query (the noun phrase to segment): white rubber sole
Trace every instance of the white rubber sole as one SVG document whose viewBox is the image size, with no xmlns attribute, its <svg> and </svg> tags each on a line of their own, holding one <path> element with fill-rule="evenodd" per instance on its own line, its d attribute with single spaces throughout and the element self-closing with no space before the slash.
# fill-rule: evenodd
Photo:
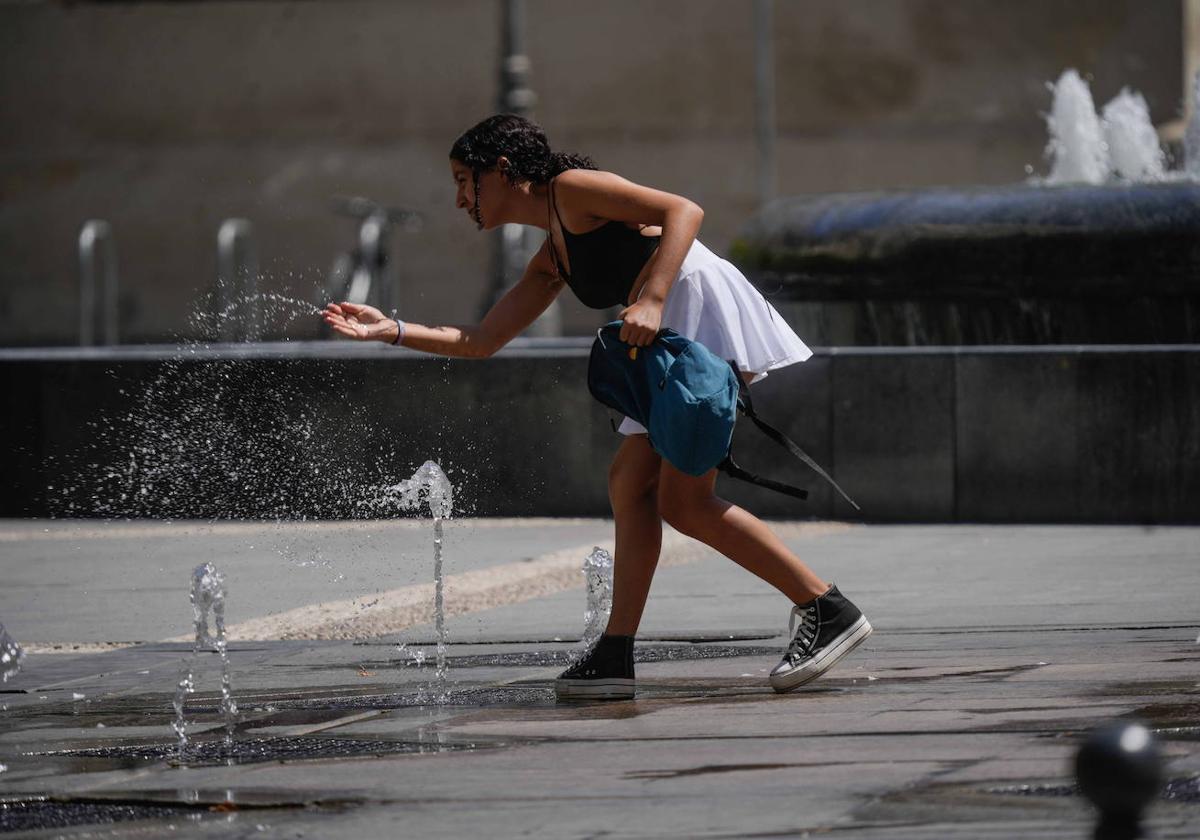
<svg viewBox="0 0 1200 840">
<path fill-rule="evenodd" d="M 852 651 L 872 634 L 872 628 L 864 615 L 859 620 L 817 655 L 801 666 L 781 674 L 772 673 L 769 678 L 771 686 L 780 693 L 792 690 L 816 679 Z"/>
<path fill-rule="evenodd" d="M 555 681 L 556 696 L 560 699 L 618 700 L 631 699 L 635 696 L 635 680 L 626 678 L 592 679 L 564 679 L 560 678 Z"/>
</svg>

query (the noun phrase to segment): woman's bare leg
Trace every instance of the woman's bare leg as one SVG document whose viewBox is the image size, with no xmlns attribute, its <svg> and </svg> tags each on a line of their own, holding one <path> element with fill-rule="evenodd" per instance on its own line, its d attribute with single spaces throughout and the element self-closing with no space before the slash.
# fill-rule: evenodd
<svg viewBox="0 0 1200 840">
<path fill-rule="evenodd" d="M 782 543 L 767 525 L 749 512 L 715 496 L 713 492 L 717 470 L 698 477 L 683 473 L 664 461 L 661 465 L 658 484 L 658 514 L 675 529 L 712 547 L 778 589 L 796 604 L 803 604 L 825 593 L 830 587 Z"/>
<path fill-rule="evenodd" d="M 649 445 L 645 434 L 627 436 L 615 456 L 609 472 L 609 495 L 615 522 L 614 585 L 612 609 L 606 631 L 610 635 L 636 635 L 661 550 L 662 522 L 656 504 L 661 458 Z"/>
</svg>

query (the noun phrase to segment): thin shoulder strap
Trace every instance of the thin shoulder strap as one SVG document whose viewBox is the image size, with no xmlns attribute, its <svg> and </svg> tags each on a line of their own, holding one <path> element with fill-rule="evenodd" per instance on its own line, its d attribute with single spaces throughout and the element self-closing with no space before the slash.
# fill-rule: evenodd
<svg viewBox="0 0 1200 840">
<path fill-rule="evenodd" d="M 554 190 L 554 178 L 552 177 L 548 182 L 550 203 L 554 210 L 554 214 L 558 221 L 561 230 L 565 232 L 565 227 L 562 220 L 557 206 L 557 202 Z"/>
<path fill-rule="evenodd" d="M 552 222 L 550 216 L 550 211 L 553 207 L 554 216 L 558 219 L 560 230 L 564 232 L 564 242 L 565 240 L 565 231 L 554 195 L 554 180 L 552 177 L 547 183 L 548 189 L 547 198 L 548 202 L 547 219 L 548 217 L 547 238 L 548 247 L 556 270 L 561 280 L 569 276 L 563 269 L 558 257 L 553 238 Z"/>
</svg>

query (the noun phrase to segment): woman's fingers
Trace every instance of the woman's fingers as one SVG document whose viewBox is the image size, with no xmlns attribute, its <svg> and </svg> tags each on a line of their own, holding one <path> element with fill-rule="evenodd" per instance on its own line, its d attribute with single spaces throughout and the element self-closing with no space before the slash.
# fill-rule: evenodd
<svg viewBox="0 0 1200 840">
<path fill-rule="evenodd" d="M 621 313 L 622 326 L 619 332 L 619 337 L 624 343 L 639 347 L 643 347 L 652 343 L 657 334 L 657 330 L 650 326 L 639 323 L 636 315 L 628 309 Z M 626 313 L 631 314 L 630 318 L 626 319 Z"/>
<path fill-rule="evenodd" d="M 370 307 L 363 307 L 347 302 L 327 304 L 322 313 L 322 319 L 334 332 L 346 337 L 359 340 L 365 340 L 371 337 L 369 328 L 356 317 Z"/>
<path fill-rule="evenodd" d="M 367 324 L 372 324 L 386 319 L 381 311 L 374 307 L 363 304 L 357 304 L 344 301 L 339 304 L 344 313 L 357 319 L 360 323 Z"/>
<path fill-rule="evenodd" d="M 656 335 L 655 331 L 645 327 L 641 327 L 627 323 L 622 328 L 619 334 L 620 339 L 625 343 L 633 346 L 642 347 L 647 346 L 652 343 Z"/>
<path fill-rule="evenodd" d="M 628 344 L 632 343 L 633 324 L 626 318 L 630 311 L 631 307 L 627 307 L 619 313 L 618 317 L 622 323 L 619 332 L 619 339 L 623 342 Z"/>
<path fill-rule="evenodd" d="M 337 321 L 343 321 L 351 323 L 360 323 L 360 320 L 352 314 L 333 310 L 327 308 L 322 314 L 323 319 L 328 322 Z"/>
<path fill-rule="evenodd" d="M 327 311 L 324 315 L 324 321 L 336 332 L 342 335 L 352 338 L 366 338 L 368 333 L 365 327 L 352 318 L 347 318 L 341 315 Z"/>
<path fill-rule="evenodd" d="M 335 332 L 347 337 L 357 339 L 362 339 L 367 337 L 365 328 L 361 325 L 345 321 L 330 322 L 330 325 Z"/>
</svg>

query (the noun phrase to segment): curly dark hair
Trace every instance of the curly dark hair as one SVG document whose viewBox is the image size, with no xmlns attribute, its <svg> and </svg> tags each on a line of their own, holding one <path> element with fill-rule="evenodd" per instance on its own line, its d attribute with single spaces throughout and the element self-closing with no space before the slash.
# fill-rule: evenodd
<svg viewBox="0 0 1200 840">
<path fill-rule="evenodd" d="M 499 114 L 487 118 L 466 131 L 454 143 L 448 156 L 471 168 L 476 174 L 476 184 L 480 172 L 494 169 L 500 156 L 508 158 L 509 165 L 503 175 L 511 183 L 531 182 L 535 184 L 543 184 L 567 169 L 585 169 L 594 170 L 598 168 L 591 159 L 585 156 L 552 151 L 542 128 L 531 121 L 514 114 Z"/>
</svg>

